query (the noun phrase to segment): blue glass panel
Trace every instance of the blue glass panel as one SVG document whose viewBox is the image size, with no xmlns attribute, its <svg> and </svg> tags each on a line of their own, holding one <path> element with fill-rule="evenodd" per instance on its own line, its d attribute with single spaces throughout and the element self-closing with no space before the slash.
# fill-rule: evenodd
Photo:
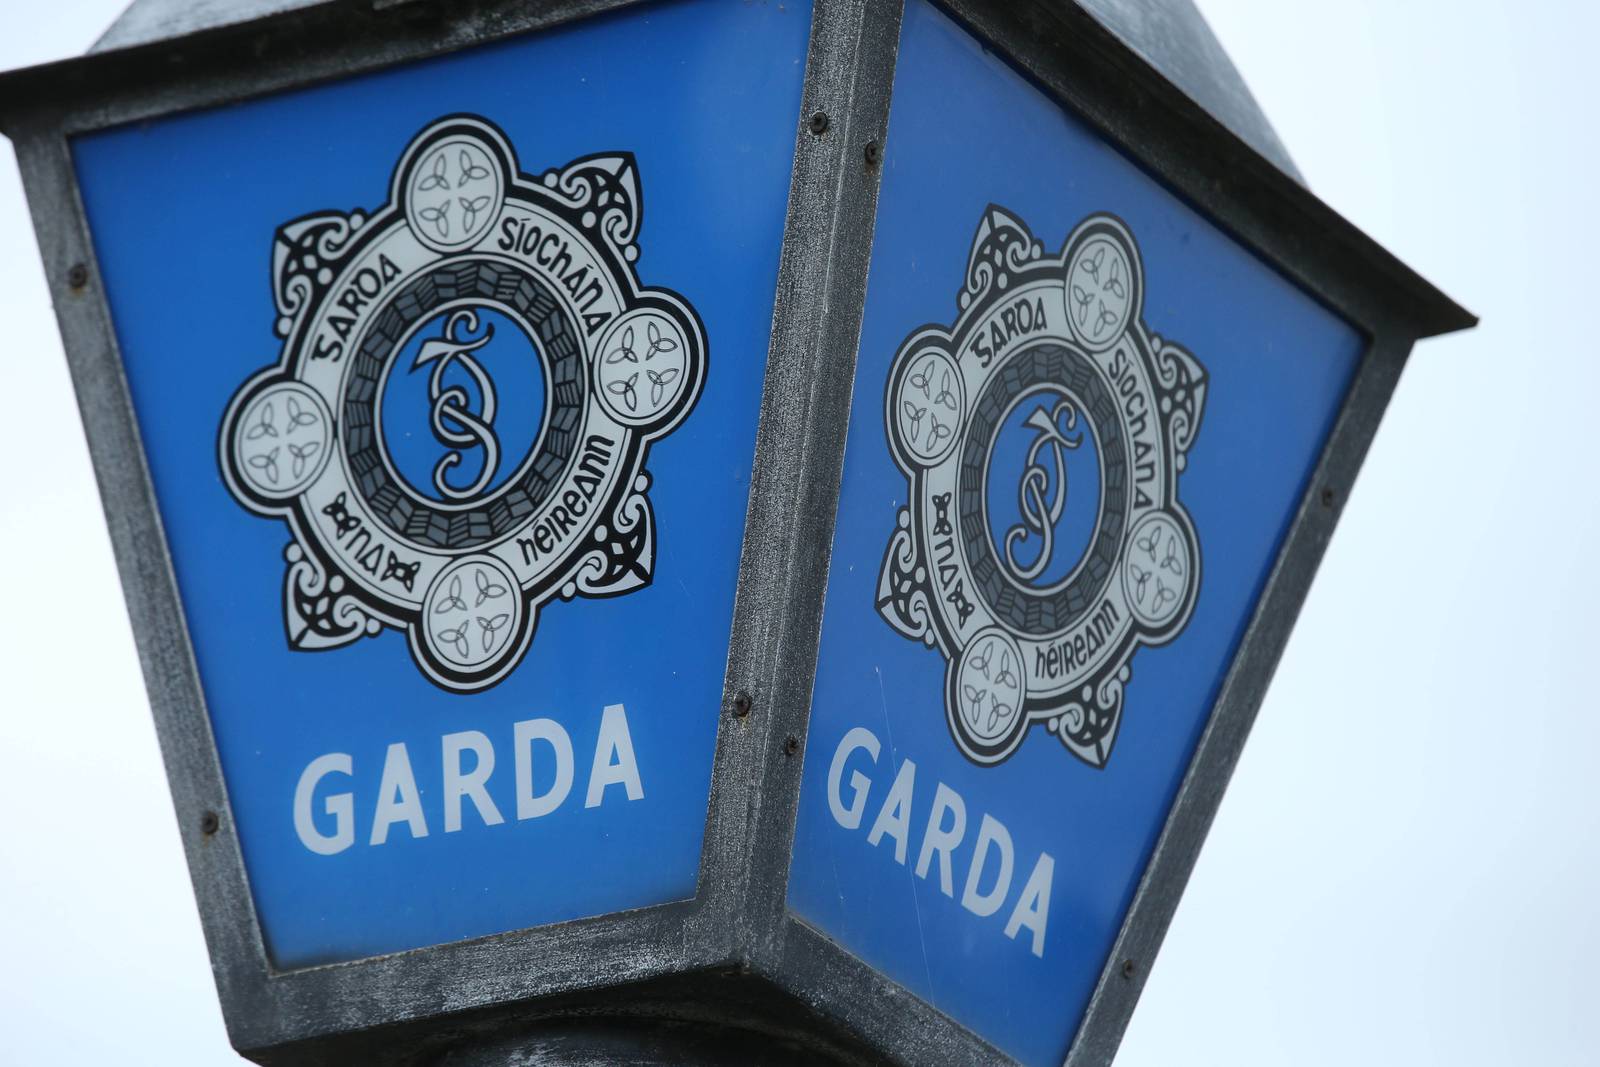
<svg viewBox="0 0 1600 1067">
<path fill-rule="evenodd" d="M 793 911 L 864 960 L 1025 1063 L 1052 1064 L 1063 1058 L 1364 348 L 1359 334 L 1184 203 L 923 0 L 911 0 L 903 26 L 812 712 L 789 896 Z"/>
<path fill-rule="evenodd" d="M 349 959 L 687 898 L 695 889 L 810 18 L 808 4 L 685 2 L 653 6 L 318 87 L 77 138 L 74 155 L 256 904 L 272 959 L 283 968 Z"/>
</svg>

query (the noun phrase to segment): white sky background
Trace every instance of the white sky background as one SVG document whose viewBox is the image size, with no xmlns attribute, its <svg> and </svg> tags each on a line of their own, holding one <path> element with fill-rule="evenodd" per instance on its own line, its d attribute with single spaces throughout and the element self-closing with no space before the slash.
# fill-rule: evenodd
<svg viewBox="0 0 1600 1067">
<path fill-rule="evenodd" d="M 1600 576 L 1594 428 L 1600 381 L 1593 338 L 1596 140 L 1593 42 L 1600 37 L 1600 7 L 1580 0 L 1199 0 L 1315 191 L 1485 320 L 1479 330 L 1419 346 L 1349 504 L 1127 1037 L 1119 1066 L 1594 1063 L 1600 1032 L 1593 959 L 1600 950 L 1600 792 L 1594 786 L 1600 727 L 1590 670 Z M 6 405 L 0 411 L 0 549 L 8 563 L 0 588 L 0 826 L 0 1064 L 186 1065 L 231 1062 L 113 561 L 19 180 L 6 153 L 0 165 L 0 309 Z M 124 0 L 0 0 L 0 70 L 80 53 L 114 17 Z"/>
</svg>

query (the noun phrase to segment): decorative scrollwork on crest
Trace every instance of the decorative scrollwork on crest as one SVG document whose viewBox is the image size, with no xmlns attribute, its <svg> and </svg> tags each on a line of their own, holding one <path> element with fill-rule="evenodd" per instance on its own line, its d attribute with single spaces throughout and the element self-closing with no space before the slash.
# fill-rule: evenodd
<svg viewBox="0 0 1600 1067">
<path fill-rule="evenodd" d="M 323 650 L 342 646 L 379 631 L 379 624 L 348 589 L 344 577 L 337 573 L 329 575 L 320 563 L 297 543 L 292 543 L 284 550 L 287 563 L 284 592 L 286 637 L 291 648 L 307 650 Z"/>
<path fill-rule="evenodd" d="M 273 245 L 273 278 L 275 302 L 280 317 L 275 327 L 277 334 L 284 339 L 297 332 L 307 311 L 318 306 L 342 267 L 352 241 L 366 221 L 363 214 L 321 213 L 288 223 L 278 230 Z"/>
<path fill-rule="evenodd" d="M 593 536 L 598 545 L 582 557 L 573 579 L 573 591 L 590 596 L 609 596 L 620 595 L 648 585 L 651 581 L 654 556 L 654 517 L 648 498 L 640 493 L 627 497 L 614 512 L 615 521 L 611 527 L 597 527 Z"/>
<path fill-rule="evenodd" d="M 991 289 L 1002 290 L 1008 287 L 1017 272 L 1042 255 L 1042 244 L 1035 241 L 1025 223 L 1002 208 L 991 205 L 980 222 L 969 257 L 964 287 L 958 297 L 958 307 L 964 311 L 972 304 L 982 302 Z"/>
<path fill-rule="evenodd" d="M 908 511 L 902 507 L 897 515 L 897 527 L 891 538 L 880 571 L 876 601 L 876 609 L 898 632 L 910 639 L 930 644 L 934 641 L 934 630 L 926 583 L 926 565 L 909 530 L 910 517 Z"/>
<path fill-rule="evenodd" d="M 1203 367 L 1186 349 L 1157 337 L 1152 337 L 1153 361 L 1161 409 L 1167 420 L 1178 469 L 1182 471 L 1187 466 L 1187 454 L 1197 434 L 1206 396 L 1208 377 Z"/>
<path fill-rule="evenodd" d="M 580 222 L 586 228 L 602 236 L 631 262 L 637 255 L 636 244 L 642 209 L 637 171 L 633 156 L 628 153 L 593 156 L 573 163 L 558 174 L 547 175 L 547 183 L 553 182 L 553 189 L 569 207 L 581 213 Z"/>
</svg>

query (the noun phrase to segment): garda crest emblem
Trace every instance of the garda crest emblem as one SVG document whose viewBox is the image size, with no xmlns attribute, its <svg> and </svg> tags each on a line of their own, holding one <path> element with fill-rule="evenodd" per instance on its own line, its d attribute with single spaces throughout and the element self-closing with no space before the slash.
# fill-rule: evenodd
<svg viewBox="0 0 1600 1067">
<path fill-rule="evenodd" d="M 1143 267 L 1131 232 L 1117 217 L 1101 214 L 1083 220 L 1053 257 L 1012 214 L 991 205 L 975 234 L 954 327 L 924 326 L 904 340 L 891 367 L 884 414 L 891 453 L 911 484 L 878 579 L 877 610 L 900 633 L 939 648 L 946 658 L 944 710 L 953 738 L 969 760 L 992 765 L 1012 755 L 1032 722 L 1042 722 L 1075 756 L 1103 768 L 1115 743 L 1132 657 L 1139 646 L 1163 644 L 1182 632 L 1199 592 L 1201 557 L 1194 526 L 1177 496 L 1178 479 L 1199 426 L 1207 387 L 1204 369 L 1189 352 L 1150 332 L 1142 321 Z"/>
<path fill-rule="evenodd" d="M 289 645 L 296 650 L 328 650 L 390 627 L 405 631 L 417 666 L 437 685 L 457 692 L 483 689 L 502 679 L 526 654 L 540 609 L 553 598 L 609 597 L 651 582 L 655 538 L 645 465 L 649 444 L 681 424 L 702 392 L 708 349 L 697 314 L 677 293 L 641 286 L 635 273 L 642 202 L 633 156 L 623 153 L 586 157 L 536 176 L 524 175 L 506 135 L 481 118 L 454 115 L 419 132 L 398 159 L 386 203 L 370 212 L 313 214 L 285 224 L 275 236 L 272 271 L 282 355 L 239 387 L 222 418 L 219 445 L 222 474 L 239 504 L 289 526 L 283 609 Z"/>
</svg>

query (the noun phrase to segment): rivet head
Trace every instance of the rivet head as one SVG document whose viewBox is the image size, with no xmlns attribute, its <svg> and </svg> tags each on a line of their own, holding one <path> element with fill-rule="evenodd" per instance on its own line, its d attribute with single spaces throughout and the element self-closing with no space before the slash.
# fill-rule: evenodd
<svg viewBox="0 0 1600 1067">
<path fill-rule="evenodd" d="M 74 289 L 82 289 L 88 284 L 88 267 L 83 263 L 76 263 L 71 266 L 67 273 L 67 280 L 70 287 Z"/>
<path fill-rule="evenodd" d="M 817 111 L 810 118 L 808 124 L 808 128 L 813 135 L 819 136 L 826 132 L 830 124 L 829 116 L 824 111 Z"/>
<path fill-rule="evenodd" d="M 1335 498 L 1334 491 L 1330 488 L 1322 488 L 1320 495 L 1320 499 L 1321 505 L 1325 508 L 1332 508 Z"/>
<path fill-rule="evenodd" d="M 1136 967 L 1135 962 L 1130 958 L 1123 961 L 1121 968 L 1122 976 L 1126 979 L 1132 979 L 1135 973 Z"/>
<path fill-rule="evenodd" d="M 787 736 L 783 743 L 783 750 L 786 757 L 793 757 L 799 749 L 799 742 L 797 737 L 791 734 Z"/>
<path fill-rule="evenodd" d="M 732 703 L 732 714 L 737 718 L 743 718 L 749 715 L 752 708 L 752 696 L 746 691 L 742 690 L 735 694 Z"/>
<path fill-rule="evenodd" d="M 871 140 L 866 145 L 864 151 L 864 155 L 866 163 L 869 167 L 875 167 L 881 162 L 882 154 L 881 146 L 877 140 Z"/>
<path fill-rule="evenodd" d="M 215 835 L 220 826 L 220 817 L 216 811 L 207 810 L 201 815 L 200 827 L 203 834 L 207 836 Z"/>
</svg>

